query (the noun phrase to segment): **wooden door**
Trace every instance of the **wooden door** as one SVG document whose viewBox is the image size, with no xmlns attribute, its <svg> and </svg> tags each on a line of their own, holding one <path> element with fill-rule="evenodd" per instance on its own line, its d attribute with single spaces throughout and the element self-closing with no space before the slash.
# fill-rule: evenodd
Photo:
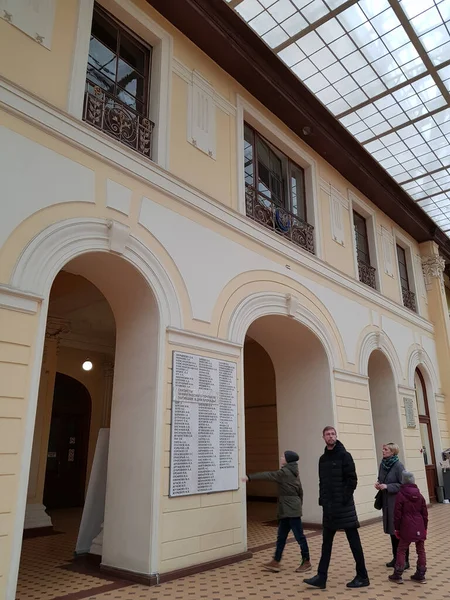
<svg viewBox="0 0 450 600">
<path fill-rule="evenodd" d="M 438 481 L 436 463 L 429 408 L 425 383 L 422 375 L 418 369 L 416 369 L 415 383 L 417 404 L 419 417 L 419 424 L 422 446 L 422 451 L 425 467 L 428 490 L 430 502 L 436 502 L 436 488 L 438 485 Z"/>
<path fill-rule="evenodd" d="M 83 506 L 84 502 L 91 407 L 91 398 L 86 388 L 79 381 L 57 372 L 55 383 L 51 424 L 48 449 L 44 494 L 44 505 L 48 508 L 66 508 Z"/>
</svg>

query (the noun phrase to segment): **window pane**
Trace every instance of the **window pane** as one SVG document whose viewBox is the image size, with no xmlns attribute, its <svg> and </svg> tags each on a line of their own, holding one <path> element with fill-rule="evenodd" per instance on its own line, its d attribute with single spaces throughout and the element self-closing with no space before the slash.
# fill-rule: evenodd
<svg viewBox="0 0 450 600">
<path fill-rule="evenodd" d="M 432 455 L 428 425 L 427 423 L 420 423 L 420 429 L 422 445 L 422 451 L 425 465 L 434 465 L 434 458 Z"/>
<path fill-rule="evenodd" d="M 89 50 L 88 65 L 88 73 L 94 73 L 93 75 L 99 83 L 104 89 L 112 90 L 114 86 L 114 82 L 116 77 L 116 71 L 117 63 L 115 54 L 101 42 L 94 37 L 91 37 Z M 95 68 L 95 74 L 93 71 Z"/>
<path fill-rule="evenodd" d="M 254 135 L 252 129 L 245 125 L 244 128 L 244 162 L 245 184 L 248 185 L 254 186 Z"/>
<path fill-rule="evenodd" d="M 355 212 L 353 213 L 354 217 L 355 239 L 357 253 L 357 257 L 358 261 L 370 266 L 370 258 L 367 235 L 366 220 L 362 216 Z"/>
<path fill-rule="evenodd" d="M 290 181 L 291 203 L 291 209 L 293 213 L 306 222 L 306 212 L 304 188 L 304 174 L 303 170 L 290 163 Z"/>
<path fill-rule="evenodd" d="M 409 290 L 409 280 L 408 275 L 406 258 L 406 254 L 405 250 L 401 246 L 397 245 L 397 252 L 399 271 L 401 285 L 403 289 Z"/>
<path fill-rule="evenodd" d="M 145 74 L 146 64 L 146 53 L 144 48 L 140 47 L 137 43 L 124 33 L 121 33 L 120 41 L 119 56 L 129 63 L 130 66 L 141 74 Z"/>
<path fill-rule="evenodd" d="M 94 11 L 91 34 L 94 36 L 105 45 L 108 46 L 115 54 L 117 51 L 117 36 L 118 32 L 117 27 L 115 27 L 106 19 L 102 15 L 98 10 Z"/>
</svg>

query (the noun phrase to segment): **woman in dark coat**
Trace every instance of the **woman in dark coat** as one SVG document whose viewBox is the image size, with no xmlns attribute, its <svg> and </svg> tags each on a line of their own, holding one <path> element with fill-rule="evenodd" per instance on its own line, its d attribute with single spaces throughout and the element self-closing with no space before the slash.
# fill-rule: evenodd
<svg viewBox="0 0 450 600">
<path fill-rule="evenodd" d="M 390 535 L 392 548 L 393 558 L 390 562 L 386 563 L 387 568 L 394 567 L 399 541 L 395 535 L 394 518 L 394 512 L 396 496 L 400 489 L 402 481 L 402 474 L 405 469 L 398 456 L 399 448 L 397 444 L 391 442 L 382 446 L 383 458 L 380 464 L 378 479 L 375 484 L 375 488 L 382 492 L 382 502 L 383 524 L 384 532 Z M 409 550 L 407 554 L 405 568 L 409 568 Z"/>
</svg>

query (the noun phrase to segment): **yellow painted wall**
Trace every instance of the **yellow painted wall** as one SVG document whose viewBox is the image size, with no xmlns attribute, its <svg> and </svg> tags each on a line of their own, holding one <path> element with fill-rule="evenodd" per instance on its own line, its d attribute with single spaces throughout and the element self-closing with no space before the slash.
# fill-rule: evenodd
<svg viewBox="0 0 450 600">
<path fill-rule="evenodd" d="M 4 20 L 0 18 L 0 75 L 62 110 L 66 109 L 74 46 L 78 15 L 78 0 L 57 0 L 56 4 L 55 19 L 51 50 L 39 44 L 30 37 Z"/>
</svg>

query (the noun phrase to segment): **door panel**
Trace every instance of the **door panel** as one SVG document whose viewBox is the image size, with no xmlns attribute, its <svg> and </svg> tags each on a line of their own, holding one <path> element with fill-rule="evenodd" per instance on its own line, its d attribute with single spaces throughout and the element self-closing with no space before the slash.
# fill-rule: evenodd
<svg viewBox="0 0 450 600">
<path fill-rule="evenodd" d="M 52 415 L 47 458 L 46 475 L 44 493 L 44 503 L 47 508 L 61 508 L 78 507 L 83 505 L 85 488 L 87 457 L 89 437 L 91 402 L 89 394 L 84 386 L 73 378 L 57 373 L 55 385 Z"/>
</svg>

